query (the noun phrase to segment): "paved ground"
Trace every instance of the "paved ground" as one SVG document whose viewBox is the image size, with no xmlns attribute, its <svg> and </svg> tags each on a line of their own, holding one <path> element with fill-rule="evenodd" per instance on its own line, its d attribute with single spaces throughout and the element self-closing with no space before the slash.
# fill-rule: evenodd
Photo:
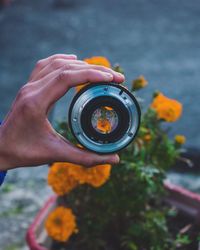
<svg viewBox="0 0 200 250">
<path fill-rule="evenodd" d="M 148 88 L 140 94 L 149 101 L 151 92 L 158 88 L 168 96 L 179 99 L 184 105 L 184 116 L 173 128 L 172 133 L 182 133 L 187 135 L 187 147 L 200 147 L 200 135 L 199 131 L 200 117 L 200 110 L 198 106 L 200 90 L 199 78 L 200 72 L 200 4 L 198 0 L 179 0 L 151 0 L 103 0 L 99 1 L 91 0 L 15 0 L 12 6 L 0 11 L 0 118 L 3 119 L 18 89 L 25 83 L 32 68 L 37 60 L 54 53 L 62 52 L 76 53 L 82 58 L 94 55 L 105 55 L 113 62 L 119 62 L 125 70 L 128 81 L 143 73 L 150 83 Z M 45 199 L 49 190 L 45 185 L 46 167 L 37 169 L 29 169 L 22 171 L 17 170 L 9 174 L 8 186 L 1 192 L 0 231 L 0 250 L 14 249 L 15 244 L 23 245 L 23 239 L 25 230 L 32 217 Z M 65 98 L 58 103 L 55 112 L 55 120 L 65 116 L 68 103 Z M 27 197 L 23 197 L 23 187 L 27 189 Z M 12 208 L 6 214 L 9 219 L 4 217 L 8 207 Z M 14 190 L 11 183 L 15 182 L 19 180 L 15 185 Z M 14 198 L 18 197 L 18 203 Z"/>
</svg>

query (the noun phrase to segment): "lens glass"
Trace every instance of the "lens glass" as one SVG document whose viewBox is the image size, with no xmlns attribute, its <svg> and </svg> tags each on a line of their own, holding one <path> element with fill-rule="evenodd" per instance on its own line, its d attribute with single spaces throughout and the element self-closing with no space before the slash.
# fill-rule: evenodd
<svg viewBox="0 0 200 250">
<path fill-rule="evenodd" d="M 104 134 L 108 134 L 114 131 L 118 125 L 118 116 L 116 112 L 112 107 L 107 106 L 103 106 L 101 107 L 96 109 L 93 113 L 91 119 L 92 127 L 99 133 Z"/>
</svg>

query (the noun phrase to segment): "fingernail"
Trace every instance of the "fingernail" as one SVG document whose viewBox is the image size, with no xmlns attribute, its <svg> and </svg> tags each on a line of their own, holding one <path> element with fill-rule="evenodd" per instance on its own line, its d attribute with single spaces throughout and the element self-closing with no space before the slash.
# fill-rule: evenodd
<svg viewBox="0 0 200 250">
<path fill-rule="evenodd" d="M 110 81 L 111 80 L 113 79 L 113 75 L 109 73 L 104 73 L 105 79 L 106 80 Z"/>
<path fill-rule="evenodd" d="M 113 164 L 118 164 L 120 161 L 119 155 L 115 154 L 117 155 L 114 155 L 113 160 Z"/>
<path fill-rule="evenodd" d="M 120 161 L 120 159 L 118 155 L 116 154 L 114 155 L 110 155 L 108 160 L 110 164 L 118 164 Z"/>
<path fill-rule="evenodd" d="M 118 72 L 117 71 L 117 75 L 122 78 L 125 79 L 125 76 L 122 74 Z"/>
</svg>

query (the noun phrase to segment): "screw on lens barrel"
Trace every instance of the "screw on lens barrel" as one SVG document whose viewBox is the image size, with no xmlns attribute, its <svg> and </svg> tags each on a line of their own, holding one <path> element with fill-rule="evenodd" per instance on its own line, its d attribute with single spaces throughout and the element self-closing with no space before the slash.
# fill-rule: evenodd
<svg viewBox="0 0 200 250">
<path fill-rule="evenodd" d="M 75 137 L 82 146 L 92 151 L 104 154 L 116 152 L 127 146 L 135 137 L 139 128 L 140 122 L 140 109 L 137 101 L 133 95 L 128 90 L 122 86 L 114 83 L 101 83 L 97 84 L 92 84 L 88 85 L 75 95 L 70 106 L 69 113 L 69 125 Z"/>
</svg>

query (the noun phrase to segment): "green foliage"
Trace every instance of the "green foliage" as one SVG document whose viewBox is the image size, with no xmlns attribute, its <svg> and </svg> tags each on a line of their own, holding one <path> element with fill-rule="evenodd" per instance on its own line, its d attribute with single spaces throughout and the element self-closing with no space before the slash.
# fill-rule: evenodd
<svg viewBox="0 0 200 250">
<path fill-rule="evenodd" d="M 60 198 L 59 202 L 71 207 L 77 216 L 79 231 L 77 235 L 72 237 L 68 245 L 75 249 L 94 250 L 99 250 L 103 249 L 110 250 L 172 250 L 176 249 L 177 244 L 188 244 L 189 240 L 186 236 L 178 235 L 176 239 L 173 239 L 167 227 L 167 216 L 171 215 L 175 216 L 175 211 L 165 207 L 162 202 L 162 198 L 165 193 L 163 186 L 163 182 L 167 170 L 174 164 L 180 153 L 180 147 L 177 147 L 175 142 L 169 139 L 167 132 L 162 126 L 163 122 L 157 118 L 156 112 L 149 107 L 143 114 L 140 129 L 137 138 L 125 149 L 120 154 L 120 163 L 112 168 L 112 172 L 110 180 L 100 188 L 96 189 L 85 185 L 81 186 L 66 196 Z M 71 140 L 74 141 L 68 127 L 65 123 L 60 123 L 58 127 L 59 133 Z M 118 71 L 122 72 L 118 65 Z"/>
<path fill-rule="evenodd" d="M 22 248 L 23 247 L 17 244 L 13 244 L 8 246 L 3 250 L 21 250 Z"/>
<path fill-rule="evenodd" d="M 13 207 L 8 210 L 0 212 L 0 217 L 10 217 L 15 216 L 21 214 L 22 214 L 23 210 L 24 209 L 20 206 L 17 206 Z"/>
<path fill-rule="evenodd" d="M 178 234 L 176 239 L 175 242 L 176 246 L 178 247 L 190 244 L 191 242 L 191 240 L 190 240 L 188 235 L 182 234 Z"/>
<path fill-rule="evenodd" d="M 5 183 L 1 189 L 1 192 L 4 193 L 8 193 L 13 191 L 14 189 L 14 185 L 6 183 Z"/>
<path fill-rule="evenodd" d="M 200 235 L 197 236 L 197 241 L 200 242 Z"/>
</svg>

